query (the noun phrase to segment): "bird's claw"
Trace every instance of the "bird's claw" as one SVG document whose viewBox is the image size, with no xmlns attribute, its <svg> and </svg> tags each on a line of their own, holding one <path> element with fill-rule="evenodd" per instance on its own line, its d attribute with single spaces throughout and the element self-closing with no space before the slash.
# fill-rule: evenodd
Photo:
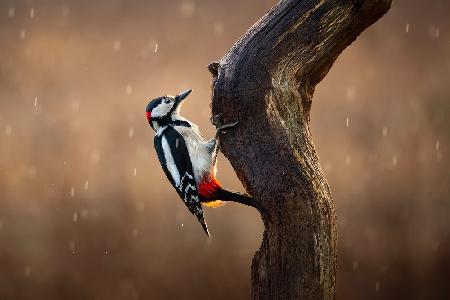
<svg viewBox="0 0 450 300">
<path fill-rule="evenodd" d="M 219 113 L 214 116 L 210 118 L 211 123 L 215 126 L 216 126 L 216 128 L 220 127 L 221 122 L 223 115 L 223 113 Z"/>
<path fill-rule="evenodd" d="M 238 123 L 238 121 L 232 123 L 224 124 L 222 126 L 223 117 L 223 113 L 219 113 L 212 117 L 211 116 L 211 120 L 212 124 L 216 127 L 216 132 L 217 134 L 221 133 L 225 133 L 225 131 L 223 130 L 229 129 L 235 127 Z"/>
<path fill-rule="evenodd" d="M 223 125 L 218 127 L 217 129 L 217 133 L 225 133 L 225 131 L 224 130 L 232 128 L 236 126 L 239 122 L 240 121 L 234 121 L 236 122 L 225 124 Z"/>
</svg>

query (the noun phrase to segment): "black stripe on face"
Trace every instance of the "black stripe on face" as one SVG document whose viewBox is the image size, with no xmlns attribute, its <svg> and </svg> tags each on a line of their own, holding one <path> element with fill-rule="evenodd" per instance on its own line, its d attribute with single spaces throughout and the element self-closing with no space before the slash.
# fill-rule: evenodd
<svg viewBox="0 0 450 300">
<path fill-rule="evenodd" d="M 146 112 L 150 112 L 156 107 L 163 102 L 161 101 L 166 97 L 164 96 L 160 97 L 154 99 L 149 102 L 146 108 Z"/>
<path fill-rule="evenodd" d="M 191 125 L 188 121 L 180 120 L 174 120 L 169 124 L 176 126 L 191 127 Z"/>
<path fill-rule="evenodd" d="M 175 99 L 174 101 L 173 97 L 166 96 L 161 99 L 159 99 L 150 105 L 149 109 L 151 109 L 151 113 L 152 119 L 160 120 L 165 119 L 167 119 L 171 117 L 171 115 L 176 108 Z"/>
</svg>

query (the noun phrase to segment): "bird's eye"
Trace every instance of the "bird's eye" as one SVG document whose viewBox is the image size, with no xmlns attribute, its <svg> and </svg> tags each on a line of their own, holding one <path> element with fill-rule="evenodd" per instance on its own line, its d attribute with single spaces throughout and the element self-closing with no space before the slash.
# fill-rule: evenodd
<svg viewBox="0 0 450 300">
<path fill-rule="evenodd" d="M 169 104 L 171 102 L 170 99 L 164 99 L 164 101 L 162 101 L 166 104 Z"/>
</svg>

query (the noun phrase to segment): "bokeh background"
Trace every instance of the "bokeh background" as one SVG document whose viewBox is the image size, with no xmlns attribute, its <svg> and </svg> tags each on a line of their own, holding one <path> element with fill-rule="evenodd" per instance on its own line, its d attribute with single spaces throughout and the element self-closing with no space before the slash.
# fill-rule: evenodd
<svg viewBox="0 0 450 300">
<path fill-rule="evenodd" d="M 153 149 L 153 133 L 145 119 L 144 108 L 151 98 L 193 87 L 194 91 L 183 107 L 184 115 L 199 125 L 206 136 L 212 137 L 214 130 L 210 123 L 210 76 L 206 68 L 209 62 L 221 58 L 239 37 L 274 4 L 274 0 L 172 0 L 168 1 L 82 0 L 0 0 L 0 299 L 248 299 L 250 294 L 250 262 L 261 241 L 263 226 L 257 211 L 231 203 L 219 209 L 207 209 L 206 215 L 213 238 L 209 240 L 179 199 L 162 172 Z M 328 75 L 317 87 L 312 110 L 312 131 L 325 173 L 333 192 L 338 217 L 339 237 L 337 299 L 450 299 L 450 0 L 397 0 L 387 15 L 361 35 L 338 59 Z M 220 157 L 219 179 L 226 186 L 239 191 L 243 189 L 225 158 Z"/>
</svg>

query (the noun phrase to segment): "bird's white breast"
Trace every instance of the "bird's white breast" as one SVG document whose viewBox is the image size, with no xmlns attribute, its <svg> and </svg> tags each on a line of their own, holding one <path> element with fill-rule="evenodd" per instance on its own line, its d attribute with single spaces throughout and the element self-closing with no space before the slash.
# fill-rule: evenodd
<svg viewBox="0 0 450 300">
<path fill-rule="evenodd" d="M 192 164 L 195 180 L 198 184 L 201 178 L 206 174 L 211 171 L 212 159 L 211 154 L 207 143 L 198 131 L 196 127 L 192 123 L 193 127 L 176 126 L 176 130 L 182 135 L 185 141 L 189 154 Z"/>
</svg>

